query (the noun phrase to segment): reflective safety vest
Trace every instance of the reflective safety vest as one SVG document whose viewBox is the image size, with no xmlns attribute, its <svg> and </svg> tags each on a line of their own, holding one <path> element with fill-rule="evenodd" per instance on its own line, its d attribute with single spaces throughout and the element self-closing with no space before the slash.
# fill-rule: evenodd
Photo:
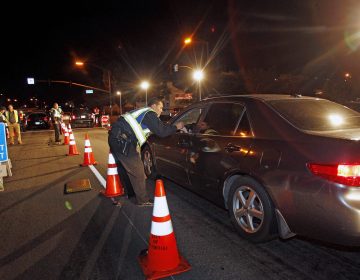
<svg viewBox="0 0 360 280">
<path fill-rule="evenodd" d="M 53 108 L 52 107 L 51 112 L 52 116 L 55 118 L 61 118 L 61 112 L 62 112 L 60 108 L 57 109 Z"/>
<path fill-rule="evenodd" d="M 18 123 L 19 121 L 18 113 L 17 110 L 14 110 L 15 122 Z M 10 122 L 10 111 L 6 111 L 5 114 L 6 117 L 9 122 Z"/>
<path fill-rule="evenodd" d="M 155 111 L 148 107 L 144 107 L 146 108 L 137 109 L 127 113 L 123 115 L 122 116 L 130 126 L 132 129 L 137 139 L 138 143 L 140 147 L 144 144 L 151 133 L 151 132 L 146 125 L 142 124 L 142 122 L 146 114 L 147 113 L 151 111 L 155 112 Z"/>
</svg>

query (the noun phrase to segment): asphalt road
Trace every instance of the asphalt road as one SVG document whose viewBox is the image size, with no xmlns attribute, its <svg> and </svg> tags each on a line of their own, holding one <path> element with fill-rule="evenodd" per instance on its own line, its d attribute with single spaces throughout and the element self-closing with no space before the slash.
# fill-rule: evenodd
<svg viewBox="0 0 360 280">
<path fill-rule="evenodd" d="M 89 167 L 78 167 L 83 159 L 85 131 L 89 134 L 95 158 L 100 163 L 95 167 L 106 180 L 108 157 L 107 131 L 102 129 L 80 129 L 75 131 L 75 137 L 80 156 L 64 156 L 69 151 L 67 146 L 48 145 L 49 138 L 54 136 L 52 131 L 28 132 L 23 134 L 24 145 L 9 146 L 9 155 L 13 164 L 13 176 L 5 178 L 5 191 L 0 193 L 0 279 L 145 279 L 137 260 L 140 251 L 146 248 L 150 232 L 152 208 L 138 208 L 133 202 L 123 198 L 124 204 L 122 208 L 113 206 L 110 200 L 98 194 L 103 188 Z M 231 225 L 226 211 L 171 182 L 165 181 L 166 194 L 178 247 L 180 252 L 192 266 L 190 271 L 166 279 L 351 279 L 360 279 L 360 248 L 340 247 L 298 237 L 286 241 L 276 240 L 263 244 L 253 244 L 239 237 Z M 64 194 L 64 184 L 71 180 L 89 178 L 93 187 L 91 191 L 69 194 Z M 153 194 L 155 182 L 148 180 L 149 193 Z"/>
</svg>

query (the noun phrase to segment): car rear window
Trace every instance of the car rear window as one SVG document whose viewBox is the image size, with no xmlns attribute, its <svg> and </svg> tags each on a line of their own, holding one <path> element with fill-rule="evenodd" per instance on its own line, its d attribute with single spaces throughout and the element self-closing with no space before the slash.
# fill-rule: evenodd
<svg viewBox="0 0 360 280">
<path fill-rule="evenodd" d="M 291 99 L 287 100 L 272 100 L 268 102 L 277 112 L 296 127 L 303 130 L 318 131 L 327 131 L 343 129 L 347 129 L 360 128 L 360 114 L 340 104 L 322 99 Z"/>
<path fill-rule="evenodd" d="M 73 113 L 76 114 L 91 114 L 91 113 L 90 109 L 82 108 L 77 108 L 79 109 L 74 109 Z"/>
<path fill-rule="evenodd" d="M 39 118 L 46 117 L 46 114 L 44 113 L 33 113 L 28 115 L 30 116 L 28 117 Z"/>
</svg>

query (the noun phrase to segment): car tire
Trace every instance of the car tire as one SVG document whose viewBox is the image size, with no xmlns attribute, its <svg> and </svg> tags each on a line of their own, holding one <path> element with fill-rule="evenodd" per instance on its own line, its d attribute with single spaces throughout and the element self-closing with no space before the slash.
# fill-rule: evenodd
<svg viewBox="0 0 360 280">
<path fill-rule="evenodd" d="M 258 243 L 269 241 L 277 236 L 276 221 L 274 206 L 269 196 L 262 185 L 252 178 L 247 176 L 236 179 L 231 185 L 227 202 L 228 209 L 231 221 L 240 235 L 251 242 Z"/>
<path fill-rule="evenodd" d="M 143 149 L 141 153 L 141 156 L 144 168 L 145 176 L 146 174 L 147 178 L 156 179 L 157 176 L 156 167 L 155 167 L 153 155 L 151 149 L 147 144 Z"/>
</svg>

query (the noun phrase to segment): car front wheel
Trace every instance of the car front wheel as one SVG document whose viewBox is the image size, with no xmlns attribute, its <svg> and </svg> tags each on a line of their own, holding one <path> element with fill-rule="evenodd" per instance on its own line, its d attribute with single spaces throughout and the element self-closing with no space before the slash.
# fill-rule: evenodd
<svg viewBox="0 0 360 280">
<path fill-rule="evenodd" d="M 230 217 L 233 224 L 241 236 L 253 242 L 258 243 L 267 241 L 274 238 L 276 235 L 276 224 L 274 206 L 269 196 L 263 187 L 256 181 L 252 178 L 244 176 L 234 181 L 231 186 L 227 203 Z"/>
<path fill-rule="evenodd" d="M 153 155 L 151 150 L 149 146 L 145 146 L 143 150 L 142 151 L 141 155 L 144 168 L 145 174 L 147 177 L 148 178 L 155 179 L 157 175 L 154 163 Z"/>
</svg>

